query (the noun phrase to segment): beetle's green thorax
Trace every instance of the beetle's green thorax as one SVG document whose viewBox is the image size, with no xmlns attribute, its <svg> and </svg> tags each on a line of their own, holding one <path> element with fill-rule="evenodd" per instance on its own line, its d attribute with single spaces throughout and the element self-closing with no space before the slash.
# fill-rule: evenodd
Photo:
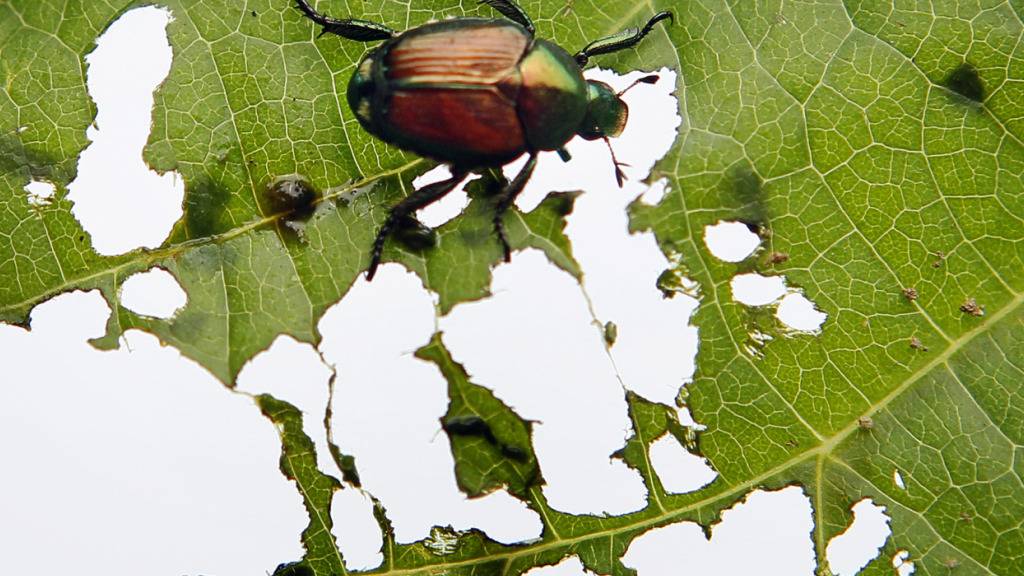
<svg viewBox="0 0 1024 576">
<path fill-rule="evenodd" d="M 586 83 L 576 62 L 564 49 L 548 41 L 536 39 L 519 64 L 522 84 L 518 98 L 518 113 L 523 123 L 527 139 L 534 150 L 555 150 L 560 148 L 574 136 L 586 110 Z"/>
<path fill-rule="evenodd" d="M 586 112 L 577 132 L 583 139 L 592 140 L 609 137 L 617 137 L 622 133 L 628 118 L 628 107 L 615 91 L 608 84 L 594 80 L 588 80 L 588 98 Z"/>
</svg>

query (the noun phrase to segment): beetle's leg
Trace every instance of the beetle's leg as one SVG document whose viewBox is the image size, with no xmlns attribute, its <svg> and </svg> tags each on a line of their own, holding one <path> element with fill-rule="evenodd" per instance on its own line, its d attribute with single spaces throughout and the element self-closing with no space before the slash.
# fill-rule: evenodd
<svg viewBox="0 0 1024 576">
<path fill-rule="evenodd" d="M 612 35 L 592 42 L 575 55 L 575 59 L 581 68 L 587 65 L 590 57 L 597 55 L 610 53 L 625 49 L 636 45 L 651 31 L 656 23 L 667 19 L 674 22 L 673 14 L 667 10 L 656 14 L 640 29 L 630 28 Z"/>
<path fill-rule="evenodd" d="M 569 162 L 571 159 L 571 154 L 564 147 L 557 150 L 558 155 L 563 162 Z"/>
<path fill-rule="evenodd" d="M 336 34 L 351 40 L 366 42 L 390 39 L 398 34 L 397 32 L 382 24 L 364 20 L 350 19 L 336 19 L 317 12 L 306 0 L 296 0 L 299 10 L 310 19 L 323 28 L 320 36 L 329 33 Z"/>
<path fill-rule="evenodd" d="M 513 0 L 479 0 L 479 2 L 490 6 L 506 17 L 523 26 L 532 37 L 535 32 L 535 27 L 529 15 Z"/>
<path fill-rule="evenodd" d="M 511 260 L 511 250 L 506 235 L 502 218 L 517 196 L 521 193 L 535 168 L 537 158 L 537 154 L 531 154 L 530 158 L 518 174 L 498 195 L 493 222 L 495 230 L 502 245 L 505 263 Z"/>
<path fill-rule="evenodd" d="M 438 200 L 453 190 L 466 176 L 467 172 L 461 169 L 453 168 L 451 178 L 427 185 L 415 191 L 391 209 L 384 223 L 379 230 L 374 242 L 371 252 L 371 261 L 367 273 L 367 281 L 372 280 L 379 265 L 386 239 L 397 226 L 405 222 L 418 210 Z"/>
</svg>

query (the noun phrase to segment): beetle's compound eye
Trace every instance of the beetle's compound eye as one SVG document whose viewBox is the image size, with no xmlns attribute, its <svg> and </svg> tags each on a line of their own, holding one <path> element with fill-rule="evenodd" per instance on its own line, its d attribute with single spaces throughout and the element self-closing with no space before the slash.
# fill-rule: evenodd
<svg viewBox="0 0 1024 576">
<path fill-rule="evenodd" d="M 347 98 L 350 107 L 361 122 L 369 124 L 372 120 L 372 98 L 375 88 L 372 73 L 374 62 L 374 52 L 364 58 L 360 63 L 348 85 Z"/>
<path fill-rule="evenodd" d="M 628 118 L 628 107 L 608 84 L 594 80 L 588 80 L 588 103 L 587 110 L 577 134 L 587 140 L 594 140 L 602 138 L 617 137 L 622 133 Z"/>
</svg>

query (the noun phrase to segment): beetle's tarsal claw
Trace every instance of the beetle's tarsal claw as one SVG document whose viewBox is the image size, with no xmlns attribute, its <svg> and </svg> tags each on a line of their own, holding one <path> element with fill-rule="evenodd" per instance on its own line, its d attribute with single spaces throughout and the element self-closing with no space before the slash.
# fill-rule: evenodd
<svg viewBox="0 0 1024 576">
<path fill-rule="evenodd" d="M 610 142 L 609 138 L 605 137 L 604 140 L 610 152 L 615 170 L 616 178 L 619 187 L 622 188 L 626 179 L 626 175 L 621 169 L 621 167 L 628 167 L 629 164 L 618 161 Z"/>
<path fill-rule="evenodd" d="M 615 170 L 617 183 L 620 188 L 624 187 L 624 183 L 627 178 L 623 171 L 617 165 Z"/>
</svg>

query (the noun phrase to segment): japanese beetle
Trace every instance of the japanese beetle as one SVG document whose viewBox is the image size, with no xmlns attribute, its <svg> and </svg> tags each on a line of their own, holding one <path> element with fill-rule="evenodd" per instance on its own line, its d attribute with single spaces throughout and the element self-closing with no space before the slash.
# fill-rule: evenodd
<svg viewBox="0 0 1024 576">
<path fill-rule="evenodd" d="M 513 0 L 479 0 L 501 13 L 506 19 L 459 18 L 429 23 L 400 34 L 380 23 L 354 19 L 338 19 L 319 13 L 305 0 L 295 0 L 302 13 L 322 28 L 321 36 L 329 33 L 360 42 L 385 41 L 361 59 L 347 87 L 347 102 L 362 126 L 375 137 L 427 158 L 450 165 L 451 178 L 419 188 L 392 208 L 373 244 L 367 278 L 371 281 L 379 264 L 386 239 L 396 228 L 414 222 L 414 213 L 449 193 L 473 171 L 502 166 L 527 153 L 530 158 L 517 176 L 497 195 L 493 225 L 509 262 L 510 250 L 501 218 L 532 175 L 539 151 L 556 151 L 568 162 L 564 145 L 576 135 L 591 140 L 620 136 L 628 117 L 628 106 L 608 84 L 583 78 L 582 71 L 592 56 L 620 51 L 638 44 L 660 21 L 674 18 L 667 10 L 654 15 L 642 28 L 632 28 L 592 42 L 573 56 L 556 44 L 535 37 L 533 21 Z M 622 186 L 623 174 L 612 152 L 618 184 Z M 637 82 L 654 83 L 659 78 L 653 74 Z"/>
</svg>

